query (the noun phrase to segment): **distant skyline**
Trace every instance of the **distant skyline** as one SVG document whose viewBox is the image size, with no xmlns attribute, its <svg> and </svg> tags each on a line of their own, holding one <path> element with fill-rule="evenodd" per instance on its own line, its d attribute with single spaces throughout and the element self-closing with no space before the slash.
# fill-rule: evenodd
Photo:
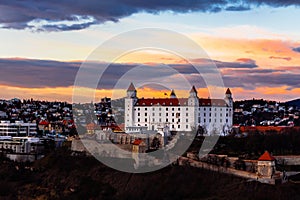
<svg viewBox="0 0 300 200">
<path fill-rule="evenodd" d="M 75 76 L 80 65 L 93 50 L 103 42 L 112 37 L 123 32 L 146 27 L 164 28 L 181 33 L 195 41 L 205 50 L 211 59 L 215 61 L 223 77 L 225 88 L 230 87 L 235 100 L 257 98 L 284 101 L 300 98 L 300 28 L 297 24 L 297 18 L 300 13 L 300 2 L 296 1 L 271 0 L 259 1 L 205 1 L 201 0 L 187 1 L 126 1 L 118 0 L 109 2 L 105 1 L 94 1 L 73 3 L 65 0 L 60 2 L 50 1 L 1 1 L 0 6 L 0 35 L 1 39 L 0 52 L 0 97 L 7 99 L 12 97 L 72 101 L 72 88 Z M 189 74 L 187 64 L 180 58 L 160 52 L 139 51 L 120 58 L 115 65 L 115 69 L 130 67 L 135 63 L 153 65 L 163 63 L 173 65 L 182 73 Z M 139 96 L 159 96 L 164 91 L 157 91 L 152 88 L 145 88 L 139 91 Z M 103 88 L 96 92 L 102 97 L 111 95 L 111 88 Z M 207 97 L 209 95 L 203 85 L 198 83 L 199 96 Z M 188 91 L 181 90 L 174 81 L 174 89 L 177 88 L 179 96 L 187 96 Z M 164 74 L 164 78 L 174 79 L 174 74 Z M 113 46 L 108 50 L 112 51 L 119 47 Z M 111 72 L 109 76 L 116 77 L 115 72 Z M 157 77 L 163 71 L 157 70 Z M 125 95 L 124 91 L 120 91 L 120 95 Z M 105 63 L 110 60 L 101 60 Z M 203 62 L 200 57 L 198 62 Z"/>
</svg>

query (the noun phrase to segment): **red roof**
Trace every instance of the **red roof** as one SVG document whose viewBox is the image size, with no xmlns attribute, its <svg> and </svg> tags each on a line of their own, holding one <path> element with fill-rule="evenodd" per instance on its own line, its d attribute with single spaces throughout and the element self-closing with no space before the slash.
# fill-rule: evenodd
<svg viewBox="0 0 300 200">
<path fill-rule="evenodd" d="M 199 101 L 199 106 L 217 106 L 215 107 L 220 106 L 227 106 L 227 104 L 225 100 L 223 99 L 204 99 L 200 98 Z"/>
<path fill-rule="evenodd" d="M 151 98 L 146 99 L 142 98 L 143 99 L 138 99 L 137 103 L 136 101 L 136 106 L 153 106 L 157 105 L 162 106 L 184 106 L 188 104 L 188 98 L 155 98 L 149 99 Z M 201 99 L 203 98 L 199 99 L 199 106 L 227 106 L 227 105 L 224 99 Z"/>
<path fill-rule="evenodd" d="M 128 91 L 135 91 L 136 90 L 132 82 L 127 90 Z"/>
<path fill-rule="evenodd" d="M 93 130 L 100 129 L 100 126 L 96 124 L 92 123 L 90 123 L 86 125 L 86 129 L 89 130 Z"/>
<path fill-rule="evenodd" d="M 140 139 L 136 139 L 133 143 L 133 145 L 139 145 L 144 141 Z"/>
<path fill-rule="evenodd" d="M 268 151 L 265 151 L 263 155 L 259 157 L 258 161 L 274 161 L 275 159 L 273 156 L 272 157 Z"/>
<path fill-rule="evenodd" d="M 225 94 L 232 94 L 229 88 L 228 88 Z"/>
<path fill-rule="evenodd" d="M 49 125 L 49 122 L 45 120 L 41 120 L 39 123 L 39 125 L 45 125 L 45 126 Z"/>
<path fill-rule="evenodd" d="M 151 99 L 138 99 L 136 106 L 150 106 L 154 105 L 167 106 L 175 106 L 186 105 L 188 99 L 186 98 L 155 98 Z"/>
</svg>

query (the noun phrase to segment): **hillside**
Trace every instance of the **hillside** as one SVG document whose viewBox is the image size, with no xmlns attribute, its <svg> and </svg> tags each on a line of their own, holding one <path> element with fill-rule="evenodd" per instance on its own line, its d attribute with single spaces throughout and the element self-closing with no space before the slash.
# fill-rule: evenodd
<svg viewBox="0 0 300 200">
<path fill-rule="evenodd" d="M 290 106 L 295 106 L 299 108 L 300 108 L 300 99 L 294 99 L 296 100 L 287 101 L 286 104 Z"/>
<path fill-rule="evenodd" d="M 71 157 L 68 152 L 56 152 L 34 163 L 32 170 L 18 166 L 18 170 L 13 162 L 5 161 L 1 161 L 0 176 L 0 199 L 14 199 L 18 198 L 23 199 L 275 199 L 300 199 L 300 185 L 295 185 L 289 184 L 274 186 L 261 184 L 256 182 L 248 182 L 243 179 L 227 175 L 195 168 L 187 167 L 171 166 L 155 172 L 143 174 L 132 174 L 116 171 L 103 165 L 96 160 L 90 157 Z"/>
</svg>

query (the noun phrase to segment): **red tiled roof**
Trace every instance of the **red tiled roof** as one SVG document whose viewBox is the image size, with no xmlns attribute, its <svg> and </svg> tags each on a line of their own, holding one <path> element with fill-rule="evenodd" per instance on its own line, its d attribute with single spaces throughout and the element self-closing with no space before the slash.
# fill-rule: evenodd
<svg viewBox="0 0 300 200">
<path fill-rule="evenodd" d="M 156 106 L 154 105 L 161 106 L 184 106 L 188 104 L 188 98 L 159 98 L 147 99 L 141 98 L 143 99 L 138 99 L 137 103 L 136 101 L 136 106 Z M 222 106 L 227 106 L 227 105 L 224 99 L 204 99 L 200 98 L 199 101 L 199 106 L 217 106 L 215 107 Z"/>
<path fill-rule="evenodd" d="M 199 101 L 199 106 L 227 106 L 227 104 L 225 100 L 223 99 L 204 99 L 200 98 Z"/>
<path fill-rule="evenodd" d="M 232 94 L 229 88 L 228 88 L 225 94 Z"/>
<path fill-rule="evenodd" d="M 89 130 L 93 130 L 100 129 L 100 126 L 96 124 L 92 123 L 90 123 L 86 125 L 86 129 Z"/>
<path fill-rule="evenodd" d="M 45 125 L 45 126 L 49 125 L 49 122 L 45 120 L 41 120 L 39 123 L 39 125 Z"/>
<path fill-rule="evenodd" d="M 140 139 L 136 139 L 133 143 L 133 145 L 139 145 L 144 141 Z"/>
<path fill-rule="evenodd" d="M 258 161 L 274 161 L 275 159 L 273 156 L 272 157 L 268 151 L 265 151 L 263 155 L 259 157 Z"/>
<path fill-rule="evenodd" d="M 131 83 L 127 90 L 128 91 L 135 91 L 136 90 L 133 84 L 134 83 Z"/>
<path fill-rule="evenodd" d="M 152 99 L 138 99 L 136 106 L 150 106 L 154 105 L 167 106 L 174 106 L 187 105 L 188 98 L 160 98 L 154 99 L 154 98 Z"/>
</svg>

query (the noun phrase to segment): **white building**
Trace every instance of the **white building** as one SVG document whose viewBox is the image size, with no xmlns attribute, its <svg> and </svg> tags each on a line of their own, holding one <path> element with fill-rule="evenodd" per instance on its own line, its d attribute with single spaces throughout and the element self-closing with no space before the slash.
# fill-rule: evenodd
<svg viewBox="0 0 300 200">
<path fill-rule="evenodd" d="M 233 101 L 231 92 L 229 88 L 226 91 L 224 99 L 206 99 L 197 97 L 197 92 L 194 86 L 192 88 L 189 94 L 190 94 L 188 98 L 177 98 L 175 92 L 172 90 L 169 98 L 137 98 L 137 92 L 133 84 L 131 83 L 127 91 L 127 96 L 125 99 L 125 131 L 129 133 L 139 127 L 140 128 L 144 127 L 149 130 L 167 129 L 171 131 L 188 131 L 195 130 L 201 125 L 210 135 L 211 133 L 218 134 L 226 134 L 229 129 L 231 128 L 233 119 Z"/>
<path fill-rule="evenodd" d="M 9 122 L 11 121 L 0 121 L 0 136 L 28 136 L 35 135 L 37 134 L 36 129 L 37 127 L 36 123 L 25 123 L 21 121 L 17 121 L 14 123 Z"/>
</svg>

